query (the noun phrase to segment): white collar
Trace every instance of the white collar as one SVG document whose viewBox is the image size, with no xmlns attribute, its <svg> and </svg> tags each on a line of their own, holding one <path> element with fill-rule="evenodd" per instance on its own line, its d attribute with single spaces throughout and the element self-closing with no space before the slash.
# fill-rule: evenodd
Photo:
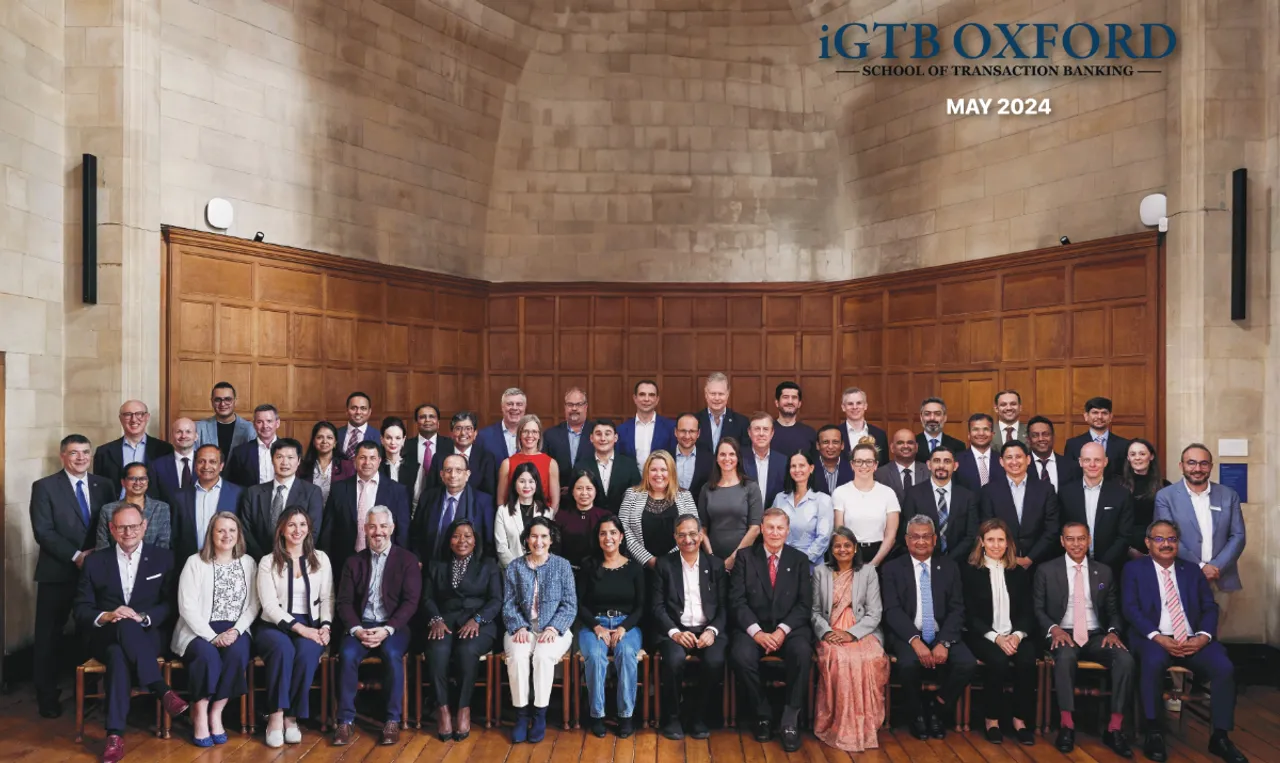
<svg viewBox="0 0 1280 763">
<path fill-rule="evenodd" d="M 135 562 L 139 559 L 142 548 L 144 544 L 140 543 L 135 549 L 133 554 L 126 554 L 123 549 L 123 547 L 116 543 L 116 553 L 117 559 L 126 563 L 131 564 Z"/>
<path fill-rule="evenodd" d="M 206 491 L 197 479 L 195 485 L 197 492 L 203 492 L 210 493 L 221 488 L 222 484 L 222 479 L 219 475 L 219 477 L 211 488 Z"/>
<path fill-rule="evenodd" d="M 1064 554 L 1064 558 L 1069 574 L 1074 574 L 1074 568 L 1077 563 L 1072 560 L 1070 556 Z M 1083 566 L 1083 571 L 1087 581 L 1089 572 L 1088 557 L 1087 554 L 1080 564 Z"/>
</svg>

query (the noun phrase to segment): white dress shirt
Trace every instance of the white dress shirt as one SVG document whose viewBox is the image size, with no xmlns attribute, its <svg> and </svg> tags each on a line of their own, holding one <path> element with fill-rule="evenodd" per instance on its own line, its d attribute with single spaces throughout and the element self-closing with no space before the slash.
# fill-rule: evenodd
<svg viewBox="0 0 1280 763">
<path fill-rule="evenodd" d="M 175 450 L 173 457 L 175 464 L 176 472 L 179 482 L 179 487 L 190 487 L 182 484 L 183 469 L 184 467 L 183 460 L 186 459 L 191 476 L 192 482 L 196 481 L 194 458 L 194 450 L 185 454 L 180 453 Z"/>
<path fill-rule="evenodd" d="M 265 445 L 260 438 L 256 439 L 258 450 L 258 467 L 259 469 L 258 480 L 259 483 L 271 482 L 274 477 L 274 468 L 272 460 L 270 448 L 277 438 L 273 437 L 271 441 Z"/>
<path fill-rule="evenodd" d="M 1016 422 L 1010 423 L 1002 421 L 997 421 L 996 425 L 996 429 L 1002 438 L 1002 442 L 1006 442 L 1011 440 L 1017 440 L 1025 443 L 1027 438 L 1025 427 L 1021 422 Z M 1009 426 L 1013 428 L 1013 433 L 1011 439 L 1006 430 Z"/>
<path fill-rule="evenodd" d="M 612 470 L 614 463 L 614 455 L 612 452 L 605 461 L 601 461 L 596 455 L 598 469 L 600 476 L 602 489 L 604 493 L 608 493 Z"/>
<path fill-rule="evenodd" d="M 638 464 L 642 466 L 651 452 L 656 423 L 656 413 L 647 423 L 642 421 L 637 414 L 635 421 L 635 434 L 634 445 Z"/>
<path fill-rule="evenodd" d="M 766 452 L 763 458 L 753 451 L 754 461 L 755 459 L 758 489 L 761 496 L 761 505 L 765 507 L 772 506 L 773 497 L 767 495 L 767 486 L 769 467 L 769 462 L 770 452 Z"/>
<path fill-rule="evenodd" d="M 684 595 L 684 607 L 679 621 L 681 625 L 687 628 L 701 627 L 706 625 L 708 621 L 703 608 L 701 598 L 699 559 L 690 565 L 681 557 L 682 578 Z M 680 631 L 674 628 L 668 631 L 669 637 Z M 713 627 L 707 629 L 718 636 L 719 632 Z"/>
<path fill-rule="evenodd" d="M 116 543 L 116 557 L 125 605 L 129 604 L 139 568 L 143 544 L 140 543 L 134 550 L 132 554 L 126 554 L 120 545 Z M 149 627 L 151 618 L 143 613 L 137 613 L 143 616 L 143 627 Z M 95 619 L 94 624 L 98 627 L 102 627 L 101 618 L 105 611 Z"/>
<path fill-rule="evenodd" d="M 209 490 L 205 490 L 197 480 L 194 487 L 196 500 L 195 513 L 196 545 L 198 549 L 202 550 L 208 525 L 216 514 L 222 486 L 222 480 L 220 477 Z"/>
<path fill-rule="evenodd" d="M 866 420 L 863 421 L 860 429 L 855 430 L 852 423 L 846 420 L 845 427 L 846 433 L 848 437 L 850 451 L 858 444 L 862 438 L 870 436 L 869 429 Z"/>
<path fill-rule="evenodd" d="M 1059 491 L 1060 487 L 1058 483 L 1058 471 L 1056 465 L 1056 454 L 1051 452 L 1046 464 L 1049 472 L 1049 479 L 1055 490 Z M 1033 455 L 1031 468 L 1034 470 L 1034 479 L 1041 479 L 1040 473 L 1042 466 L 1039 456 Z"/>
<path fill-rule="evenodd" d="M 1074 627 L 1074 618 L 1073 607 L 1075 592 L 1075 585 L 1076 563 L 1067 555 L 1063 555 L 1067 571 L 1068 593 L 1065 611 L 1060 627 L 1068 633 L 1073 633 Z M 1092 600 L 1091 591 L 1086 591 L 1085 600 L 1087 631 L 1092 632 L 1097 630 L 1099 625 Z M 1089 562 L 1087 556 L 1082 562 L 1084 579 L 1087 587 L 1090 580 Z"/>
<path fill-rule="evenodd" d="M 987 482 L 983 482 L 981 486 L 985 486 L 990 480 L 993 455 L 993 449 L 989 448 L 985 451 L 979 451 L 975 446 L 970 446 L 970 450 L 974 456 L 980 479 L 983 472 L 985 471 L 987 475 Z"/>
<path fill-rule="evenodd" d="M 399 471 L 404 462 L 403 457 L 400 460 L 393 462 L 389 459 L 385 460 L 388 470 L 388 477 L 394 482 L 399 482 Z"/>
<path fill-rule="evenodd" d="M 1200 566 L 1202 567 L 1213 559 L 1213 543 L 1212 510 L 1210 506 L 1210 490 L 1208 484 L 1202 493 L 1196 493 L 1184 479 L 1184 485 L 1188 492 L 1201 535 L 1200 554 Z"/>
<path fill-rule="evenodd" d="M 1090 552 L 1094 552 L 1094 539 L 1096 536 L 1096 521 L 1098 506 L 1102 484 L 1101 479 L 1096 486 L 1089 486 L 1087 477 L 1083 481 L 1086 515 L 1087 522 L 1090 533 Z"/>
<path fill-rule="evenodd" d="M 507 428 L 504 423 L 502 430 L 507 450 L 507 456 L 509 457 L 518 453 L 518 438 L 516 433 Z"/>
<path fill-rule="evenodd" d="M 282 485 L 285 487 L 285 497 L 287 503 L 288 495 L 291 491 L 293 483 L 297 479 L 296 474 L 283 479 L 272 478 L 273 485 L 272 489 L 271 498 L 273 500 L 278 487 Z"/>
<path fill-rule="evenodd" d="M 921 573 L 920 565 L 923 563 L 930 572 L 930 582 L 934 573 L 932 569 L 931 556 L 923 560 L 919 560 L 910 556 L 915 584 L 916 607 L 913 625 L 918 630 L 922 630 L 922 614 Z M 936 610 L 936 601 L 935 603 L 935 626 L 941 626 L 937 623 Z"/>
<path fill-rule="evenodd" d="M 1159 563 L 1152 559 L 1156 572 L 1156 578 L 1161 600 L 1161 612 L 1157 630 L 1146 635 L 1150 639 L 1154 639 L 1158 635 L 1163 635 L 1171 637 L 1174 635 L 1171 616 L 1167 600 L 1165 596 L 1165 585 L 1164 568 Z M 1169 571 L 1175 593 L 1180 599 L 1181 595 L 1176 574 L 1176 565 L 1170 565 Z M 1213 637 L 1205 631 L 1197 631 L 1192 635 L 1204 635 L 1211 638 Z M 1184 608 L 1184 619 L 1187 619 L 1187 629 L 1189 633 L 1191 624 Z"/>
</svg>

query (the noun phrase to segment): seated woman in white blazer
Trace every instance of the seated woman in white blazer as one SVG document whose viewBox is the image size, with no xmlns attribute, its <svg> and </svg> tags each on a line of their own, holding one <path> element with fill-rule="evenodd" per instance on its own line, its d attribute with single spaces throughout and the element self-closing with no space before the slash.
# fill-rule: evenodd
<svg viewBox="0 0 1280 763">
<path fill-rule="evenodd" d="M 305 507 L 289 506 L 277 520 L 272 552 L 260 560 L 257 585 L 262 608 L 262 618 L 254 644 L 265 665 L 268 722 L 266 728 L 266 742 L 269 747 L 278 748 L 285 743 L 296 744 L 302 739 L 297 719 L 310 717 L 309 699 L 315 672 L 330 640 L 330 627 L 333 614 L 334 588 L 331 565 L 326 553 L 315 548 L 315 538 Z"/>
<path fill-rule="evenodd" d="M 249 628 L 259 614 L 255 561 L 245 554 L 245 539 L 237 515 L 219 511 L 207 528 L 200 551 L 187 559 L 179 580 L 178 601 L 179 616 L 171 642 L 172 651 L 182 657 L 188 671 L 194 744 L 203 748 L 226 743 L 228 739 L 222 720 L 222 712 L 228 701 L 247 692 L 246 671 L 250 658 Z"/>
<path fill-rule="evenodd" d="M 541 516 L 553 520 L 557 511 L 549 505 L 545 497 L 540 475 L 535 465 L 527 463 L 516 466 L 512 478 L 512 489 L 508 491 L 507 500 L 497 507 L 494 529 L 494 544 L 500 565 L 504 570 L 512 561 L 525 555 L 525 550 L 522 546 L 521 537 L 525 529 L 535 517 Z"/>
</svg>

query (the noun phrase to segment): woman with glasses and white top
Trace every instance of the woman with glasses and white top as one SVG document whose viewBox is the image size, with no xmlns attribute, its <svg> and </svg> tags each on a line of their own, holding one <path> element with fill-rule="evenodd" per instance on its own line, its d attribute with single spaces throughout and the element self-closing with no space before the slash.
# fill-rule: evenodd
<svg viewBox="0 0 1280 763">
<path fill-rule="evenodd" d="M 871 443 L 863 442 L 854 446 L 850 459 L 854 473 L 854 480 L 839 487 L 832 494 L 835 526 L 848 526 L 859 540 L 859 552 L 866 563 L 878 568 L 890 552 L 895 541 L 901 511 L 898 499 L 892 488 L 875 481 L 874 473 L 878 466 L 877 447 Z"/>
</svg>

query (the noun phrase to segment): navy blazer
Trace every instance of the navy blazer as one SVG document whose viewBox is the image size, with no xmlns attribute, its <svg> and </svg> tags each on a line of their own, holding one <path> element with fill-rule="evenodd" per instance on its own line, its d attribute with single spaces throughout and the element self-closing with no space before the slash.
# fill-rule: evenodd
<svg viewBox="0 0 1280 763">
<path fill-rule="evenodd" d="M 127 605 L 140 615 L 150 617 L 150 629 L 162 628 L 170 617 L 174 583 L 173 556 L 170 550 L 143 544 L 139 550 L 141 556 L 133 588 L 129 600 L 125 601 L 115 548 L 91 555 L 84 563 L 73 608 L 74 616 L 78 628 L 86 633 L 93 633 L 96 627 L 94 622 L 100 614 Z"/>
<path fill-rule="evenodd" d="M 889 635 L 905 643 L 922 633 L 914 624 L 916 612 L 916 560 L 909 554 L 891 560 L 882 565 L 881 586 L 883 605 L 883 622 Z M 958 566 L 947 557 L 935 554 L 930 559 L 930 579 L 937 632 L 934 643 L 943 642 L 953 643 L 960 640 L 965 619 L 963 589 Z"/>
<path fill-rule="evenodd" d="M 944 555 L 959 565 L 967 563 L 967 558 L 974 548 L 981 519 L 979 495 L 952 480 L 948 507 L 948 522 L 945 535 L 947 549 L 943 552 L 941 537 L 934 553 Z M 932 519 L 937 530 L 939 522 L 936 490 L 931 478 L 917 483 L 904 492 L 901 516 L 907 518 L 920 514 Z M 897 541 L 891 555 L 895 557 L 906 554 L 906 520 L 899 523 Z"/>
<path fill-rule="evenodd" d="M 1133 533 L 1133 504 L 1131 494 L 1118 480 L 1105 478 L 1101 484 L 1094 525 L 1091 529 L 1093 548 L 1091 558 L 1107 565 L 1113 571 L 1119 571 L 1128 558 L 1129 541 Z M 1074 521 L 1083 523 L 1088 526 L 1083 477 L 1079 477 L 1060 484 L 1059 493 L 1061 524 Z"/>
<path fill-rule="evenodd" d="M 334 569 L 341 569 L 348 557 L 356 552 L 355 547 L 358 538 L 364 534 L 364 527 L 359 524 L 357 517 L 358 477 L 351 477 L 331 484 L 330 493 L 324 509 L 323 528 L 318 537 L 317 546 L 329 556 Z M 404 486 L 380 475 L 373 506 L 387 506 L 391 511 L 395 524 L 392 540 L 394 544 L 403 548 L 408 548 L 410 520 L 409 498 Z"/>
<path fill-rule="evenodd" d="M 362 442 L 376 442 L 380 443 L 381 436 L 379 430 L 370 423 L 366 423 Z M 337 441 L 336 448 L 345 454 L 349 423 L 344 425 L 337 430 Z"/>
<path fill-rule="evenodd" d="M 692 496 L 698 496 L 709 479 L 710 473 L 714 464 L 714 454 L 694 444 L 694 469 L 688 490 Z M 678 448 L 672 451 L 673 461 L 676 457 Z"/>
<path fill-rule="evenodd" d="M 676 422 L 660 415 L 655 414 L 654 428 L 650 451 L 664 450 L 670 453 L 674 451 L 677 445 L 675 434 Z M 616 451 L 634 458 L 637 452 L 635 442 L 636 420 L 634 416 L 619 423 L 616 429 L 617 435 Z"/>
<path fill-rule="evenodd" d="M 727 407 L 722 418 L 721 434 L 722 438 L 727 436 L 735 438 L 742 450 L 748 449 L 750 445 L 748 434 L 748 418 Z M 697 445 L 700 449 L 704 448 L 714 455 L 718 443 L 713 444 L 709 410 L 705 407 L 695 413 L 698 420 L 700 429 Z"/>
<path fill-rule="evenodd" d="M 196 486 L 194 484 L 188 488 L 174 492 L 171 496 L 173 500 L 170 504 L 171 512 L 171 545 L 177 562 L 185 565 L 188 558 L 199 551 L 199 544 L 203 539 L 208 527 L 198 527 L 196 520 Z M 237 513 L 242 488 L 222 478 L 217 508 L 218 512 Z"/>
<path fill-rule="evenodd" d="M 543 450 L 555 460 L 559 469 L 562 494 L 568 494 L 571 479 L 576 466 L 576 460 L 572 456 L 569 439 L 569 430 L 565 421 L 545 430 Z M 584 454 L 592 451 L 593 447 L 590 441 L 590 428 L 588 423 L 583 424 L 577 455 L 580 459 Z"/>
<path fill-rule="evenodd" d="M 683 561 L 679 551 L 657 558 L 653 574 L 649 576 L 649 612 L 652 622 L 653 637 L 663 639 L 671 629 L 687 630 L 680 622 L 685 606 L 684 592 Z M 715 628 L 721 637 L 727 636 L 726 627 L 726 610 L 728 598 L 728 576 L 720 559 L 700 549 L 698 562 L 702 609 L 709 628 Z"/>
<path fill-rule="evenodd" d="M 811 488 L 819 492 L 830 495 L 832 491 L 828 489 L 825 466 L 819 457 L 811 482 Z M 837 488 L 844 484 L 853 481 L 854 477 L 852 466 L 845 454 L 841 452 L 837 467 Z"/>
<path fill-rule="evenodd" d="M 777 495 L 783 491 L 783 486 L 788 470 L 788 457 L 777 451 L 771 450 L 769 454 L 768 467 L 765 484 L 765 496 L 763 504 L 764 509 L 771 507 Z M 742 464 L 744 472 L 753 480 L 760 482 L 754 450 L 748 448 L 742 455 Z"/>
<path fill-rule="evenodd" d="M 877 449 L 877 457 L 878 465 L 882 466 L 888 462 L 890 457 L 888 438 L 884 430 L 868 422 L 866 425 L 868 434 L 873 438 Z M 841 434 L 844 447 L 843 453 L 846 458 L 851 458 L 851 448 L 855 443 L 850 443 L 846 420 L 838 424 Z"/>
<path fill-rule="evenodd" d="M 929 444 L 929 440 L 923 432 L 916 434 L 917 452 L 916 457 L 916 461 L 927 462 L 932 454 Z M 941 435 L 939 445 L 944 445 L 952 449 L 954 455 L 957 459 L 961 452 L 965 450 L 967 446 L 964 442 L 943 432 Z"/>
<path fill-rule="evenodd" d="M 94 548 L 103 506 L 117 500 L 117 490 L 107 478 L 92 474 L 85 474 L 86 497 L 89 503 L 90 517 L 87 526 L 66 470 L 61 470 L 35 481 L 32 485 L 29 511 L 32 532 L 40 549 L 34 577 L 36 583 L 75 583 L 81 572 L 72 560 L 77 552 Z"/>
<path fill-rule="evenodd" d="M 274 537 L 276 521 L 271 509 L 275 480 L 260 484 L 256 484 L 242 490 L 237 511 L 245 534 L 246 551 L 253 559 L 259 559 L 274 549 Z M 306 508 L 313 537 L 319 538 L 323 530 L 323 495 L 319 487 L 297 476 L 286 495 L 285 507 L 297 505 Z"/>
<path fill-rule="evenodd" d="M 1158 631 L 1163 599 L 1161 582 L 1156 572 L 1156 563 L 1149 558 L 1131 560 L 1124 568 L 1120 587 L 1123 603 L 1122 610 L 1124 618 L 1129 624 L 1129 643 L 1135 644 L 1148 639 L 1148 634 Z M 1211 585 L 1196 564 L 1176 558 L 1173 564 L 1179 595 L 1190 633 L 1204 632 L 1217 639 L 1219 609 L 1214 599 Z"/>
<path fill-rule="evenodd" d="M 96 475 L 110 479 L 114 486 L 114 494 L 119 498 L 122 494 L 122 480 L 126 464 L 123 448 L 124 438 L 122 437 L 98 448 L 94 454 L 92 472 Z M 172 446 L 162 439 L 147 435 L 144 444 L 144 463 L 152 468 L 163 456 L 172 454 L 173 450 Z M 153 482 L 149 486 L 147 494 L 156 499 L 161 500 L 159 486 Z"/>
<path fill-rule="evenodd" d="M 994 478 L 981 491 L 981 515 L 983 520 L 995 517 L 1002 519 L 1009 527 L 1016 542 L 1017 556 L 1030 558 L 1033 563 L 1041 563 L 1062 553 L 1059 538 L 1061 524 L 1059 502 L 1056 493 L 1051 485 L 1037 479 L 1026 478 L 1022 517 L 1019 521 L 1008 478 L 1002 472 L 999 478 Z"/>
<path fill-rule="evenodd" d="M 405 488 L 409 506 L 412 514 L 413 496 L 418 474 L 421 470 L 421 464 L 418 462 L 416 448 L 412 451 L 405 447 L 401 452 L 402 459 L 398 471 L 395 482 Z M 390 470 L 388 462 L 384 459 L 379 468 L 380 477 L 390 480 Z"/>
<path fill-rule="evenodd" d="M 483 450 L 491 457 L 493 474 L 492 483 L 496 484 L 497 473 L 502 461 L 509 457 L 504 431 L 505 427 L 504 420 L 500 419 L 494 423 L 479 430 L 474 443 L 474 447 Z"/>
<path fill-rule="evenodd" d="M 1077 463 L 1069 462 L 1064 456 L 1056 454 L 1049 466 L 1052 476 L 1057 476 L 1056 485 L 1058 490 L 1069 481 L 1082 479 L 1083 474 Z M 1037 456 L 1033 452 L 1030 456 L 1030 463 L 1028 469 L 1029 476 L 1033 479 L 1041 479 L 1041 465 Z M 1055 483 L 1051 479 L 1051 485 Z"/>
<path fill-rule="evenodd" d="M 159 490 L 159 499 L 173 506 L 179 489 L 180 474 L 175 456 L 172 452 L 166 457 L 161 458 L 151 465 L 151 473 L 153 482 L 157 483 Z M 194 449 L 190 456 L 190 462 L 192 485 L 197 478 L 195 471 L 195 454 Z"/>
<path fill-rule="evenodd" d="M 388 617 L 384 624 L 398 631 L 406 629 L 418 607 L 421 595 L 422 577 L 417 558 L 406 549 L 391 545 L 381 579 L 383 609 Z M 336 612 L 345 631 L 360 624 L 369 596 L 369 585 L 372 572 L 371 553 L 367 548 L 348 557 L 343 565 L 336 600 Z"/>
<path fill-rule="evenodd" d="M 259 470 L 258 437 L 254 438 L 232 449 L 223 473 L 224 478 L 244 488 L 259 484 Z"/>
<path fill-rule="evenodd" d="M 477 444 L 473 444 L 468 461 L 470 473 L 468 484 L 475 489 L 490 495 L 495 494 L 498 465 L 494 464 L 492 456 Z M 433 458 L 430 471 L 427 476 L 420 498 L 429 492 L 443 486 L 441 475 L 444 459 L 458 451 L 455 445 L 451 440 L 446 448 L 443 444 Z"/>
<path fill-rule="evenodd" d="M 452 558 L 447 539 L 436 540 L 447 527 L 440 527 L 447 493 L 443 486 L 429 491 L 424 490 L 419 499 L 412 524 L 408 547 L 425 564 L 435 560 Z M 453 520 L 468 519 L 473 524 L 479 548 L 484 556 L 494 556 L 496 552 L 494 537 L 495 515 L 495 503 L 493 497 L 468 485 L 460 493 Z M 433 557 L 433 550 L 438 552 Z"/>
<path fill-rule="evenodd" d="M 974 492 L 979 492 L 982 488 L 977 462 L 971 448 L 967 447 L 956 456 L 956 468 L 953 474 L 953 480 Z M 1004 478 L 1005 473 L 998 453 L 993 446 L 988 452 L 988 484 Z"/>
<path fill-rule="evenodd" d="M 792 632 L 809 628 L 812 605 L 811 563 L 804 553 L 790 546 L 784 545 L 779 555 L 776 583 L 770 584 L 767 553 L 762 543 L 741 550 L 736 556 L 736 561 L 729 577 L 729 607 L 733 613 L 736 629 L 745 633 L 751 625 L 758 624 L 765 632 L 772 632 L 785 623 Z"/>
<path fill-rule="evenodd" d="M 1112 430 L 1108 431 L 1105 453 L 1108 463 L 1104 472 L 1107 477 L 1120 477 L 1123 472 L 1123 467 L 1127 460 L 1127 452 L 1131 441 L 1118 435 Z M 1073 465 L 1078 465 L 1081 450 L 1084 445 L 1094 441 L 1090 429 L 1083 433 L 1069 439 L 1065 442 L 1063 456 Z"/>
</svg>

